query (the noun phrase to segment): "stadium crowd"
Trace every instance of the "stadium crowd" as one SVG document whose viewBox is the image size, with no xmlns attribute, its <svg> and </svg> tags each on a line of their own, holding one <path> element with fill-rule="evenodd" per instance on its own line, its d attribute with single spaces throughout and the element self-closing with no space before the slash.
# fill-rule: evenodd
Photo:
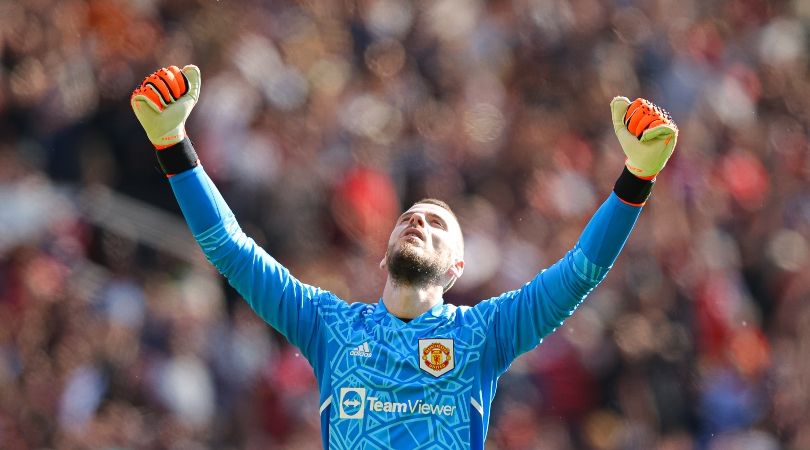
<svg viewBox="0 0 810 450">
<path fill-rule="evenodd" d="M 221 278 L 141 242 L 136 234 L 115 232 L 87 220 L 72 193 L 104 186 L 176 214 L 177 208 L 127 100 L 144 75 L 163 65 L 195 63 L 203 72 L 202 97 L 188 125 L 204 165 L 219 186 L 245 229 L 302 280 L 358 301 L 377 301 L 384 279 L 378 267 L 392 223 L 402 206 L 427 195 L 445 199 L 460 216 L 466 239 L 466 273 L 446 297 L 450 303 L 468 304 L 517 287 L 564 254 L 621 171 L 623 156 L 611 128 L 608 104 L 612 96 L 646 97 L 670 110 L 681 131 L 678 148 L 612 273 L 564 326 L 516 362 L 500 382 L 487 439 L 489 449 L 797 450 L 810 448 L 810 114 L 807 35 L 810 24 L 810 0 L 761 0 L 434 0 L 290 1 L 232 0 L 0 0 L 0 445 L 4 449 L 319 449 L 318 395 L 309 364 L 273 330 L 258 319 Z M 88 282 L 88 266 L 102 274 Z"/>
</svg>

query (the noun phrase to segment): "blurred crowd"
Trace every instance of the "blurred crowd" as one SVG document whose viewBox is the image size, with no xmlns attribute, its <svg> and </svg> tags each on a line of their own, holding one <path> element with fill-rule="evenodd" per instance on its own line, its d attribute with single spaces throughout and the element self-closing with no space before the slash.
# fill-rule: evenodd
<svg viewBox="0 0 810 450">
<path fill-rule="evenodd" d="M 487 444 L 489 449 L 801 450 L 810 448 L 810 157 L 810 85 L 807 36 L 810 29 L 810 0 L 389 0 L 283 1 L 239 0 L 0 0 L 0 411 L 0 449 L 319 449 L 317 388 L 308 363 L 250 310 L 219 276 L 143 243 L 136 233 L 122 233 L 87 220 L 77 202 L 77 192 L 105 187 L 177 215 L 176 204 L 127 101 L 143 76 L 164 65 L 197 64 L 203 73 L 202 97 L 187 126 L 202 160 L 246 231 L 303 281 L 326 288 L 351 301 L 376 302 L 385 277 L 378 267 L 391 226 L 400 209 L 425 195 L 445 199 L 459 214 L 466 237 L 466 272 L 445 300 L 467 305 L 519 286 L 566 253 L 621 171 L 624 157 L 611 129 L 608 104 L 613 95 L 648 98 L 669 110 L 681 130 L 678 147 L 615 268 L 575 315 L 536 350 L 521 357 L 499 383 Z"/>
</svg>

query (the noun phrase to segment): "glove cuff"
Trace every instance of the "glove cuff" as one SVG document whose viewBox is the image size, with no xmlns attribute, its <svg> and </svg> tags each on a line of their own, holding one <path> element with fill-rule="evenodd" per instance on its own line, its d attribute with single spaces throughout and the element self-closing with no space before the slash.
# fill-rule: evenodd
<svg viewBox="0 0 810 450">
<path fill-rule="evenodd" d="M 166 149 L 179 143 L 186 138 L 184 128 L 182 123 L 162 136 L 152 140 L 150 136 L 150 141 L 151 141 L 156 150 L 161 150 Z"/>
<path fill-rule="evenodd" d="M 634 206 L 643 206 L 651 194 L 655 179 L 644 179 L 635 175 L 626 167 L 624 167 L 622 173 L 617 180 L 613 190 L 617 197 L 625 203 Z"/>
<path fill-rule="evenodd" d="M 635 164 L 627 157 L 625 164 L 625 168 L 629 170 L 631 174 L 640 179 L 645 180 L 653 180 L 662 169 L 661 167 L 654 171 L 642 169 L 642 168 Z"/>
<path fill-rule="evenodd" d="M 185 137 L 183 140 L 171 146 L 156 150 L 157 159 L 163 173 L 169 177 L 193 168 L 199 164 L 199 158 L 189 138 Z"/>
</svg>

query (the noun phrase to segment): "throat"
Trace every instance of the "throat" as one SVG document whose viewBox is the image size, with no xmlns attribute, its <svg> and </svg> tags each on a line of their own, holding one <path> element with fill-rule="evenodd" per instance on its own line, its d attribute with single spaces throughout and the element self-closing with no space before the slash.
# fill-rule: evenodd
<svg viewBox="0 0 810 450">
<path fill-rule="evenodd" d="M 421 315 L 435 306 L 443 303 L 441 286 L 436 285 L 428 287 L 418 288 L 405 288 L 393 282 L 389 276 L 383 294 L 382 299 L 388 312 L 393 316 L 398 318 L 406 322 Z"/>
</svg>

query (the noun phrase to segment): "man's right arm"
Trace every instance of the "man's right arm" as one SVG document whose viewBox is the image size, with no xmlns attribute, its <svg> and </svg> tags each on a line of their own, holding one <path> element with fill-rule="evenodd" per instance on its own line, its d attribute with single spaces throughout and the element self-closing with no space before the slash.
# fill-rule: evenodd
<svg viewBox="0 0 810 450">
<path fill-rule="evenodd" d="M 160 166 L 168 178 L 186 221 L 209 261 L 220 271 L 263 319 L 283 334 L 308 357 L 317 354 L 316 342 L 320 302 L 337 302 L 331 294 L 300 282 L 242 231 L 225 201 L 200 164 L 195 151 L 185 132 L 185 122 L 199 97 L 201 88 L 200 70 L 190 64 L 182 69 L 172 66 L 159 70 L 147 77 L 131 96 L 132 109 L 155 148 Z"/>
<path fill-rule="evenodd" d="M 242 231 L 233 214 L 216 187 L 202 167 L 200 165 L 171 177 L 169 181 L 182 212 L 195 238 L 201 247 L 206 257 L 245 299 L 259 316 L 280 332 L 307 355 L 313 354 L 319 303 L 330 295 L 320 289 L 301 282 Z"/>
</svg>

